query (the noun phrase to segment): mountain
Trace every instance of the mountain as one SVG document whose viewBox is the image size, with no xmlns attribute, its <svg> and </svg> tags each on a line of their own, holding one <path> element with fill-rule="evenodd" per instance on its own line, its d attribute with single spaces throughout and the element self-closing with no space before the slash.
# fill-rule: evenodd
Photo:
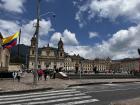
<svg viewBox="0 0 140 105">
<path fill-rule="evenodd" d="M 23 44 L 18 44 L 18 45 L 11 48 L 10 51 L 10 63 L 19 63 L 26 64 L 26 61 L 28 61 L 29 50 L 29 46 L 27 46 Z"/>
</svg>

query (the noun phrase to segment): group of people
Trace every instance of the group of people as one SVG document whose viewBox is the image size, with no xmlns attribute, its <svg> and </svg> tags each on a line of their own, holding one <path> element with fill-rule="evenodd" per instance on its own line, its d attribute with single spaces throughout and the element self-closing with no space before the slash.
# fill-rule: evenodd
<svg viewBox="0 0 140 105">
<path fill-rule="evenodd" d="M 42 78 L 42 76 L 44 76 L 44 80 L 48 80 L 46 79 L 49 78 L 49 77 L 55 79 L 56 71 L 54 69 L 53 72 L 48 71 L 50 70 L 44 69 L 46 70 L 39 69 L 38 71 L 37 69 L 38 79 L 39 80 L 43 79 Z"/>
<path fill-rule="evenodd" d="M 14 82 L 17 78 L 18 82 L 20 82 L 20 80 L 22 72 L 19 70 L 20 71 L 15 71 L 12 73 L 13 79 Z"/>
</svg>

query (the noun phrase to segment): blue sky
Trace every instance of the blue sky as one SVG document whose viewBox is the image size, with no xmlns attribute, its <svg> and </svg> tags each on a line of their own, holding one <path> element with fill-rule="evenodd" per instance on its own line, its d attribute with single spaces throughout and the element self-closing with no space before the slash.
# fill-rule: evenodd
<svg viewBox="0 0 140 105">
<path fill-rule="evenodd" d="M 41 17 L 40 24 L 40 35 L 39 46 L 46 46 L 48 42 L 52 46 L 56 46 L 61 36 L 65 46 L 65 51 L 71 54 L 79 54 L 84 57 L 92 59 L 97 58 L 105 58 L 109 57 L 113 59 L 117 59 L 138 57 L 137 48 L 140 47 L 140 0 L 41 0 L 41 15 L 48 12 L 53 12 L 57 15 L 54 19 L 51 14 L 45 15 Z M 20 29 L 21 27 L 22 31 L 21 38 L 21 43 L 28 45 L 30 45 L 30 41 L 33 34 L 34 34 L 35 28 L 34 26 L 36 22 L 35 17 L 36 19 L 36 0 L 0 0 L 0 30 L 5 37 L 14 33 Z"/>
</svg>

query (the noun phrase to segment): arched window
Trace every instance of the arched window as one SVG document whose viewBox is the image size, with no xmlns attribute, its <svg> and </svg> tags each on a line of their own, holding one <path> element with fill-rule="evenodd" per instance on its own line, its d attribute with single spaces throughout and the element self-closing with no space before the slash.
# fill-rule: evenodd
<svg viewBox="0 0 140 105">
<path fill-rule="evenodd" d="M 60 53 L 60 56 L 62 56 L 62 53 Z"/>
</svg>

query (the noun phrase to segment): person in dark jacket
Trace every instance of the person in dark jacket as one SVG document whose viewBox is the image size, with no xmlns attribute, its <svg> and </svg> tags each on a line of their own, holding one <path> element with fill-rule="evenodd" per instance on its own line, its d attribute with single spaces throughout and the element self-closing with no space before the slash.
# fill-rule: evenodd
<svg viewBox="0 0 140 105">
<path fill-rule="evenodd" d="M 44 72 L 44 80 L 47 80 L 48 72 L 48 70 L 46 69 L 42 72 Z"/>
</svg>

